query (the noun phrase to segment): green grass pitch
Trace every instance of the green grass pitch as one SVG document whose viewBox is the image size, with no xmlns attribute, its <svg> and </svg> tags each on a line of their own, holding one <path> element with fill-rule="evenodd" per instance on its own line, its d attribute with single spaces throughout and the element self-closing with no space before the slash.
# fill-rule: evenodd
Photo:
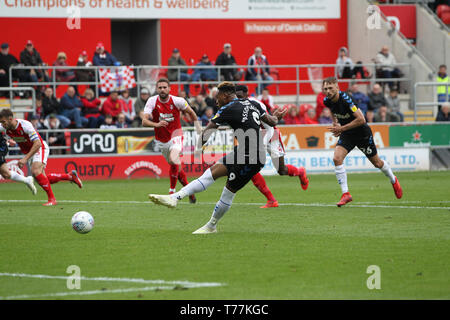
<svg viewBox="0 0 450 320">
<path fill-rule="evenodd" d="M 24 184 L 0 184 L 0 299 L 271 299 L 450 299 L 450 171 L 444 172 L 398 173 L 405 194 L 401 200 L 396 199 L 388 179 L 382 173 L 348 174 L 348 180 L 353 202 L 342 208 L 335 207 L 341 192 L 334 175 L 311 175 L 309 190 L 301 190 L 298 179 L 289 177 L 266 177 L 267 183 L 280 204 L 280 208 L 260 209 L 265 200 L 251 183 L 238 193 L 231 208 L 220 222 L 217 235 L 191 235 L 193 231 L 207 222 L 225 184 L 225 178 L 220 179 L 206 191 L 197 195 L 198 202 L 194 206 L 184 199 L 175 210 L 157 206 L 147 201 L 147 193 L 167 193 L 169 179 L 154 179 L 86 182 L 82 190 L 72 184 L 61 182 L 52 186 L 59 203 L 56 207 L 45 208 L 40 204 L 46 201 L 45 193 L 38 186 L 38 195 L 33 197 Z M 89 234 L 80 234 L 71 229 L 70 221 L 73 214 L 81 209 L 89 212 L 95 217 L 95 227 Z M 67 289 L 67 268 L 71 265 L 79 266 L 82 278 L 80 290 Z M 380 267 L 380 289 L 367 289 L 367 268 L 372 265 Z"/>
</svg>

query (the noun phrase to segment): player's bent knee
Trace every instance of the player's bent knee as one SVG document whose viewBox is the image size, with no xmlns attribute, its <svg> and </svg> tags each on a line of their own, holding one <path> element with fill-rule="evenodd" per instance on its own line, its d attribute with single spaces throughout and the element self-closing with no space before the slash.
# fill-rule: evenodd
<svg viewBox="0 0 450 320">
<path fill-rule="evenodd" d="M 342 165 L 343 163 L 343 159 L 339 157 L 333 157 L 333 161 L 336 167 L 337 166 Z"/>
</svg>

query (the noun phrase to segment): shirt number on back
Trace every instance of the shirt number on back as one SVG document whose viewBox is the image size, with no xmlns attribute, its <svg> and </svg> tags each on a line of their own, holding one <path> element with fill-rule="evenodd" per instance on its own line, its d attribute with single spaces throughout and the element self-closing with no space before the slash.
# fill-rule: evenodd
<svg viewBox="0 0 450 320">
<path fill-rule="evenodd" d="M 252 114 L 254 121 L 258 124 L 256 125 L 260 125 L 261 123 L 259 118 L 259 114 L 256 112 L 252 112 Z"/>
</svg>

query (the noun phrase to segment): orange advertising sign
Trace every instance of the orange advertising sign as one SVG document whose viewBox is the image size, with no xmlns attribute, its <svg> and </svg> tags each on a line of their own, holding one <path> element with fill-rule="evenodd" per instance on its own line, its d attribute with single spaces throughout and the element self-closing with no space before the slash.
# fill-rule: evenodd
<svg viewBox="0 0 450 320">
<path fill-rule="evenodd" d="M 279 127 L 284 145 L 286 150 L 315 149 L 331 149 L 335 147 L 338 141 L 338 138 L 333 136 L 327 129 L 328 126 L 282 126 Z M 375 143 L 378 148 L 389 147 L 389 125 L 381 125 L 371 124 L 370 127 L 371 127 Z"/>
</svg>

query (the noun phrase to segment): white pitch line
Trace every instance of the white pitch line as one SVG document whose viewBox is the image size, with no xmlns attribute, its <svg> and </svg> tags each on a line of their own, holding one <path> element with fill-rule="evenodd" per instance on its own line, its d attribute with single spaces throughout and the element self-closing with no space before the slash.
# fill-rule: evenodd
<svg viewBox="0 0 450 320">
<path fill-rule="evenodd" d="M 87 277 L 81 276 L 79 280 L 92 281 L 97 281 L 120 282 L 132 283 L 151 284 L 174 285 L 180 285 L 193 288 L 198 287 L 211 287 L 220 286 L 225 285 L 221 283 L 209 282 L 192 282 L 183 280 L 181 281 L 152 280 L 148 280 L 137 278 L 122 278 L 100 277 Z M 13 273 L 0 273 L 0 277 L 9 277 L 30 278 L 47 279 L 51 279 L 68 280 L 69 276 L 57 276 L 37 274 Z M 74 278 L 72 276 L 69 278 Z"/>
<path fill-rule="evenodd" d="M 76 291 L 41 294 L 23 295 L 0 297 L 0 300 L 23 299 L 27 299 L 45 297 L 59 297 L 73 295 L 90 295 L 106 293 L 121 293 L 141 291 L 164 290 L 172 290 L 179 286 L 183 288 L 193 288 L 216 287 L 225 285 L 226 284 L 211 282 L 198 282 L 184 281 L 148 280 L 137 278 L 122 278 L 100 277 L 87 277 L 81 276 L 79 280 L 90 281 L 123 282 L 128 283 L 153 284 L 160 285 L 158 286 L 154 286 L 138 288 L 115 289 L 107 290 Z M 28 278 L 43 279 L 48 279 L 67 280 L 70 276 L 57 276 L 37 274 L 13 273 L 0 273 L 0 277 Z"/>
<path fill-rule="evenodd" d="M 348 205 L 347 207 L 374 208 L 403 209 L 418 209 L 441 210 L 450 210 L 450 207 L 436 207 L 424 206 L 380 205 L 376 203 L 395 203 L 395 202 L 362 202 L 359 204 L 353 203 Z M 94 200 L 56 200 L 60 203 L 82 203 L 115 204 L 140 204 L 144 205 L 153 204 L 149 201 L 124 201 Z M 336 207 L 336 203 L 279 203 L 280 206 L 290 206 L 313 207 Z M 0 203 L 5 202 L 5 203 L 36 202 L 42 202 L 45 200 L 1 200 L 0 198 Z M 245 205 L 246 206 L 260 206 L 266 203 L 252 203 L 234 202 L 233 206 Z M 200 202 L 195 205 L 215 205 L 215 202 Z M 185 205 L 192 205 L 186 202 L 180 202 L 180 204 Z M 447 202 L 445 201 L 436 201 L 439 202 Z M 403 203 L 400 201 L 396 202 L 398 203 Z M 409 202 L 402 202 L 407 203 Z"/>
<path fill-rule="evenodd" d="M 0 300 L 29 299 L 48 297 L 61 297 L 75 295 L 90 295 L 110 293 L 124 293 L 142 291 L 166 290 L 172 290 L 176 287 L 170 286 L 172 287 L 166 286 L 155 286 L 151 287 L 136 288 L 116 289 L 112 289 L 84 291 L 79 291 L 63 292 L 55 293 L 39 294 L 23 295 L 0 297 Z"/>
</svg>

